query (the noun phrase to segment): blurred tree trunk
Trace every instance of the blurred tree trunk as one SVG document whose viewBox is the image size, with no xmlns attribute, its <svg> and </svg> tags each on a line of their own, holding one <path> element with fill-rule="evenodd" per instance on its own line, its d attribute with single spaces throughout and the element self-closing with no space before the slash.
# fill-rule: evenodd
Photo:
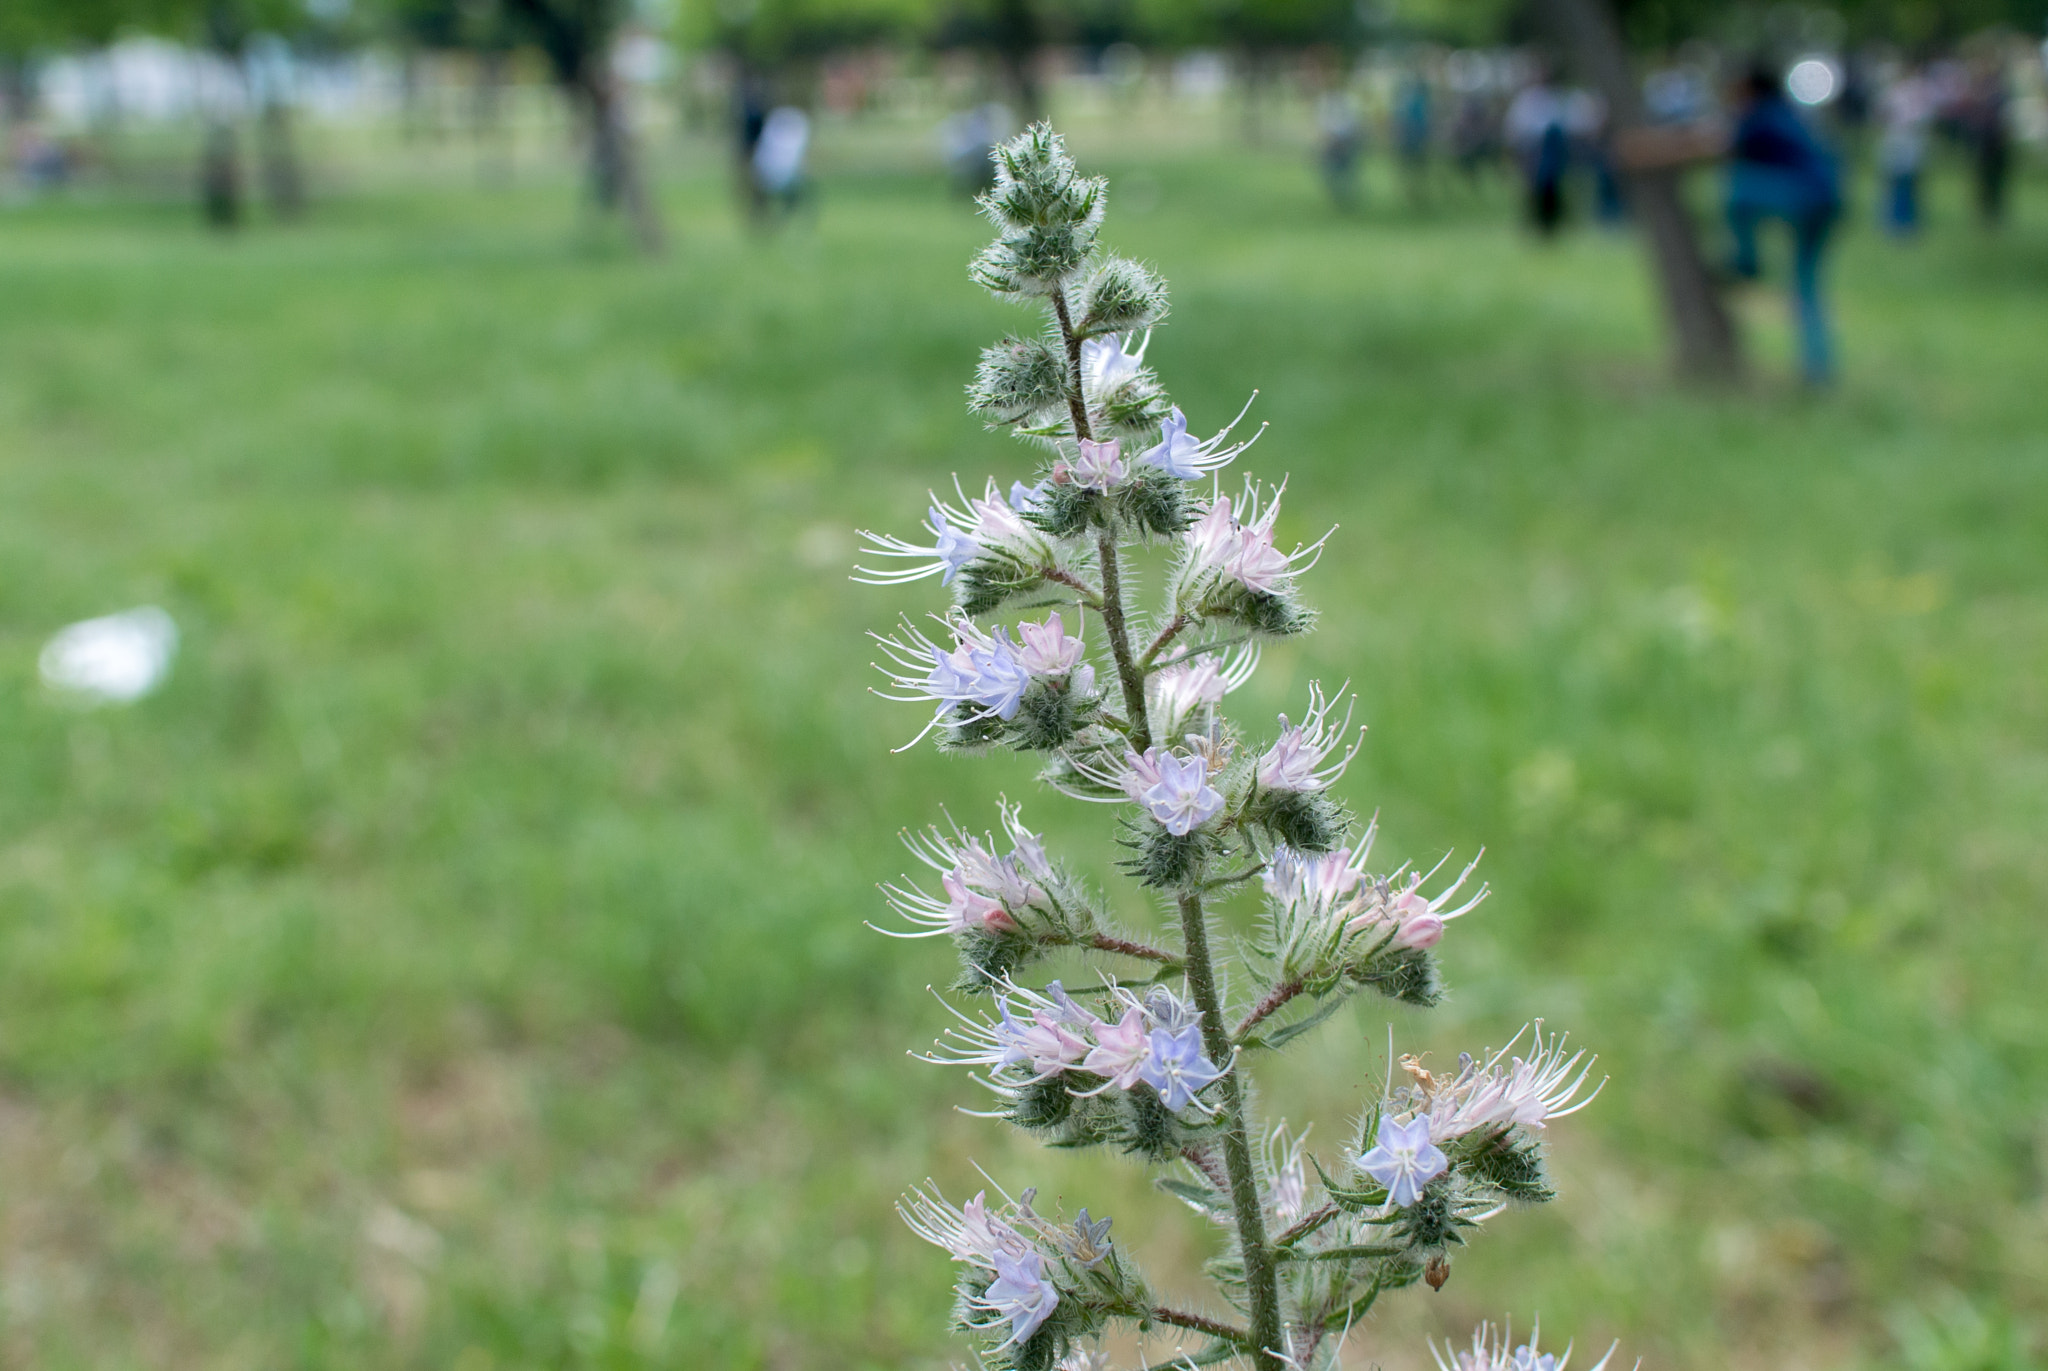
<svg viewBox="0 0 2048 1371">
<path fill-rule="evenodd" d="M 30 62 L 25 54 L 0 52 L 0 121 L 10 130 L 29 120 L 33 113 L 35 91 Z"/>
<path fill-rule="evenodd" d="M 296 219 L 302 215 L 305 207 L 304 175 L 298 154 L 289 104 L 282 99 L 270 98 L 265 100 L 259 119 L 257 132 L 263 189 L 273 211 L 282 219 Z"/>
<path fill-rule="evenodd" d="M 243 100 L 238 98 L 226 86 L 206 92 L 200 166 L 200 197 L 203 220 L 214 229 L 229 230 L 239 226 L 243 212 L 243 190 L 237 122 Z M 202 19 L 206 45 L 235 86 L 246 96 L 247 76 L 243 61 L 248 32 L 239 8 L 232 0 L 208 0 Z"/>
<path fill-rule="evenodd" d="M 509 53 L 502 47 L 490 43 L 477 52 L 476 82 L 472 97 L 471 120 L 472 138 L 477 151 L 479 178 L 486 185 L 502 185 L 512 181 L 511 150 L 507 145 L 507 128 L 504 109 L 508 79 Z"/>
<path fill-rule="evenodd" d="M 208 113 L 204 130 L 200 168 L 200 195 L 204 221 L 214 229 L 229 230 L 239 226 L 242 213 L 242 189 L 236 131 L 232 117 L 219 109 Z"/>
<path fill-rule="evenodd" d="M 1628 200 L 1648 242 L 1675 348 L 1676 368 L 1683 377 L 1712 381 L 1734 379 L 1743 370 L 1739 337 L 1702 254 L 1695 225 L 1680 194 L 1680 169 L 1633 170 L 1617 168 Z M 1609 0 L 1540 0 L 1541 11 L 1582 76 L 1600 92 L 1608 108 L 1608 139 L 1645 123 L 1640 93 Z"/>
<path fill-rule="evenodd" d="M 658 210 L 644 179 L 610 58 L 621 6 L 611 0 L 505 0 L 507 12 L 526 23 L 548 56 L 558 84 L 576 107 L 587 140 L 593 196 L 601 209 L 625 212 L 642 249 L 653 255 L 665 249 L 665 234 Z"/>
<path fill-rule="evenodd" d="M 1021 117 L 1026 124 L 1045 118 L 1044 97 L 1036 66 L 1044 40 L 1043 26 L 1032 0 L 996 0 L 992 24 L 992 41 L 1007 84 L 1017 100 Z"/>
</svg>

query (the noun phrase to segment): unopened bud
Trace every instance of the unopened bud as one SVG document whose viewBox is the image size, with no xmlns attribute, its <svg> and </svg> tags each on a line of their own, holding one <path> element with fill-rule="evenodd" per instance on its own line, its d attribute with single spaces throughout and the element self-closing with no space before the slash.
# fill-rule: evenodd
<svg viewBox="0 0 2048 1371">
<path fill-rule="evenodd" d="M 1441 1290 L 1448 1280 L 1450 1273 L 1450 1265 L 1443 1256 L 1439 1255 L 1431 1258 L 1425 1270 L 1424 1279 L 1432 1290 Z"/>
</svg>

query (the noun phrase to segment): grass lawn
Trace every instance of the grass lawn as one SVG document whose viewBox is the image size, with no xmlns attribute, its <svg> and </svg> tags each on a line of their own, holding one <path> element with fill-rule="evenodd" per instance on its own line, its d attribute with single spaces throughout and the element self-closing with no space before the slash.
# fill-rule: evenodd
<svg viewBox="0 0 2048 1371">
<path fill-rule="evenodd" d="M 565 181 L 495 191 L 359 186 L 296 227 L 210 241 L 180 205 L 49 203 L 0 216 L 0 1361 L 17 1367 L 895 1367 L 944 1365 L 947 1268 L 889 1209 L 905 1184 L 991 1173 L 1110 1213 L 1168 1290 L 1190 1284 L 1206 1235 L 1114 1157 L 1048 1157 L 949 1106 L 981 1107 L 964 1076 L 904 1059 L 938 1029 L 947 949 L 876 937 L 877 882 L 904 868 L 894 833 L 952 811 L 981 824 L 1004 788 L 1086 869 L 1109 869 L 1096 811 L 1033 790 L 1024 764 L 888 754 L 921 721 L 867 694 L 868 629 L 939 598 L 849 585 L 854 526 L 909 532 L 928 484 L 1021 474 L 1025 451 L 972 422 L 959 401 L 979 346 L 1022 321 L 963 280 L 981 226 L 933 177 L 831 150 L 817 222 L 762 242 L 736 229 L 712 150 L 671 176 L 676 252 L 650 264 L 575 226 Z M 1353 1339 L 1353 1360 L 1414 1367 L 1423 1335 L 1506 1313 L 1660 1369 L 1901 1363 L 1920 1371 L 2012 1371 L 2007 1333 L 2048 1313 L 2048 961 L 2041 916 L 2048 891 L 2048 214 L 2034 182 L 2002 239 L 1975 234 L 1951 193 L 1928 240 L 1904 249 L 1857 230 L 1837 264 L 1845 381 L 1821 398 L 1785 385 L 1782 302 L 1744 300 L 1765 378 L 1738 395 L 1690 396 L 1665 386 L 1634 244 L 1584 232 L 1547 251 L 1516 236 L 1502 195 L 1336 218 L 1297 158 L 1108 142 L 1083 128 L 1076 150 L 1125 182 L 1105 239 L 1170 276 L 1177 308 L 1149 356 L 1204 431 L 1261 388 L 1255 471 L 1292 474 L 1285 535 L 1343 525 L 1309 585 L 1323 631 L 1270 656 L 1239 717 L 1297 709 L 1308 679 L 1351 679 L 1372 732 L 1343 789 L 1396 861 L 1485 845 L 1494 898 L 1445 941 L 1450 1005 L 1394 1024 L 1402 1050 L 1477 1048 L 1539 1013 L 1601 1051 L 1608 1093 L 1554 1132 L 1562 1201 L 1496 1221 L 1440 1295 L 1413 1294 Z M 62 623 L 152 601 L 186 632 L 172 683 L 133 709 L 81 714 L 44 696 L 34 655 Z M 1362 1002 L 1297 1055 L 1266 1097 L 1333 1151 L 1383 1070 L 1387 1012 Z"/>
</svg>

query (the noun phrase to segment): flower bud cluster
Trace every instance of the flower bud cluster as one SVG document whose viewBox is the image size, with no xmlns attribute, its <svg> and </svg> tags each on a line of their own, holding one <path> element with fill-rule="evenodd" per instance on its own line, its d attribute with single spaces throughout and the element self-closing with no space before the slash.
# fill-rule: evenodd
<svg viewBox="0 0 2048 1371">
<path fill-rule="evenodd" d="M 1069 1223 L 1036 1214 L 1029 1189 L 1016 1201 L 991 1211 L 985 1190 L 956 1208 L 931 1184 L 906 1196 L 897 1209 L 918 1236 L 948 1252 L 959 1265 L 955 1319 L 961 1330 L 988 1341 L 986 1367 L 1049 1368 L 1114 1316 L 1131 1314 L 1149 1307 L 1149 1295 L 1140 1275 L 1125 1261 L 1109 1236 L 1112 1219 L 1092 1219 L 1086 1207 Z"/>
<path fill-rule="evenodd" d="M 1377 831 L 1376 819 L 1353 846 L 1319 854 L 1301 853 L 1283 844 L 1275 847 L 1260 878 L 1269 902 L 1266 935 L 1252 948 L 1278 979 L 1317 997 L 1347 986 L 1377 989 L 1392 998 L 1428 1008 L 1441 998 L 1440 978 L 1429 953 L 1441 939 L 1447 923 L 1473 910 L 1489 893 L 1484 885 L 1461 903 L 1454 903 L 1478 864 L 1476 859 L 1434 897 L 1423 895 L 1422 887 L 1434 873 L 1396 872 L 1388 876 L 1371 876 L 1365 868 Z"/>
<path fill-rule="evenodd" d="M 1103 988 L 1104 1013 L 1098 1016 L 1055 980 L 1038 992 L 1005 980 L 995 991 L 995 1019 L 952 1011 L 959 1022 L 924 1060 L 979 1068 L 978 1079 L 1006 1101 L 1000 1113 L 1014 1123 L 1069 1147 L 1113 1142 L 1128 1151 L 1155 1156 L 1173 1156 L 1192 1139 L 1205 1136 L 1215 1109 L 1206 1097 L 1225 1073 L 1204 1054 L 1200 1012 L 1166 986 L 1155 983 L 1143 996 L 1115 983 Z"/>
<path fill-rule="evenodd" d="M 1327 1182 L 1328 1220 L 1295 1249 L 1298 1262 L 1347 1263 L 1384 1290 L 1427 1277 L 1436 1285 L 1449 1273 L 1449 1249 L 1464 1243 L 1464 1234 L 1511 1203 L 1545 1202 L 1555 1196 L 1545 1173 L 1539 1138 L 1548 1122 L 1577 1112 L 1598 1095 L 1599 1085 L 1581 1099 L 1593 1062 L 1584 1052 L 1568 1052 L 1562 1035 L 1544 1036 L 1540 1021 L 1482 1060 L 1464 1054 L 1454 1075 L 1436 1077 L 1411 1056 L 1401 1060 L 1409 1081 L 1368 1113 L 1349 1167 L 1354 1183 Z M 1526 1058 L 1510 1055 L 1526 1034 L 1533 1047 Z"/>
</svg>

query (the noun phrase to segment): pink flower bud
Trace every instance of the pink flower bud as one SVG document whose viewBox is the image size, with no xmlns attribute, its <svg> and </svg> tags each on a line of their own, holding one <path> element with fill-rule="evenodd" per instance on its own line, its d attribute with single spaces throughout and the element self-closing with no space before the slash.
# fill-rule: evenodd
<svg viewBox="0 0 2048 1371">
<path fill-rule="evenodd" d="M 1403 920 L 1396 935 L 1392 941 L 1392 945 L 1399 948 L 1424 950 L 1434 947 L 1440 940 L 1444 931 L 1444 920 L 1433 913 L 1424 913 Z"/>
</svg>

